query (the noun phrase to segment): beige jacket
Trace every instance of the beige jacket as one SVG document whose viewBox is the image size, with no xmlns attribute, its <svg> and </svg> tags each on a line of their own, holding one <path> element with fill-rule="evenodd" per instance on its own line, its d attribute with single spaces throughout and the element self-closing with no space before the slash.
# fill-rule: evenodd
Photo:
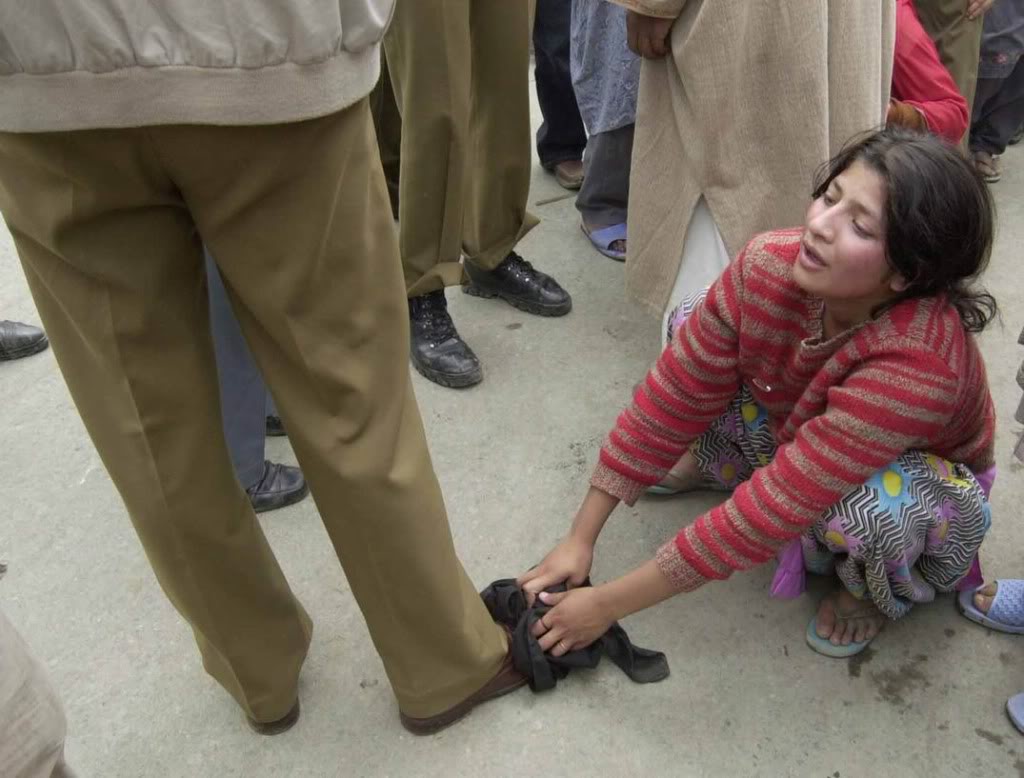
<svg viewBox="0 0 1024 778">
<path fill-rule="evenodd" d="M 731 257 L 757 232 L 800 224 L 809 199 L 813 174 L 850 136 L 882 124 L 889 97 L 895 29 L 895 0 L 741 0 L 613 0 L 643 14 L 677 19 L 671 31 L 671 54 L 662 60 L 645 60 L 642 67 L 631 176 L 628 228 L 627 288 L 632 296 L 660 315 L 664 309 L 681 266 L 683 242 L 696 202 L 704 195 Z"/>
<path fill-rule="evenodd" d="M 0 0 L 0 131 L 30 132 L 190 123 L 231 125 L 278 123 L 315 117 L 337 111 L 365 96 L 375 84 L 379 70 L 379 43 L 392 15 L 394 0 Z"/>
</svg>

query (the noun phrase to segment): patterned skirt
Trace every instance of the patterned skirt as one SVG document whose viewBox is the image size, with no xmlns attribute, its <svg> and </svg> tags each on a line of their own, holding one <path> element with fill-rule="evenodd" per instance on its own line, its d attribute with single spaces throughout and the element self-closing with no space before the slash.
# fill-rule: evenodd
<svg viewBox="0 0 1024 778">
<path fill-rule="evenodd" d="M 802 538 L 804 561 L 809 572 L 824 574 L 834 569 L 846 588 L 857 598 L 872 600 L 886 616 L 895 619 L 905 615 L 915 602 L 933 601 L 937 591 L 951 591 L 968 572 L 991 522 L 990 509 L 981 486 L 967 467 L 924 452 L 910 450 L 827 510 Z M 751 477 L 755 468 L 771 463 L 777 447 L 764 410 L 757 405 L 747 388 L 743 388 L 727 410 L 690 448 L 704 477 L 725 488 L 732 488 Z"/>
<path fill-rule="evenodd" d="M 950 591 L 969 573 L 991 520 L 990 508 L 981 485 L 967 467 L 925 452 L 910 450 L 827 510 L 801 539 L 805 567 L 812 573 L 826 574 L 834 569 L 846 588 L 858 599 L 871 599 L 886 616 L 896 619 L 907 613 L 915 602 L 931 602 L 937 591 Z M 690 447 L 703 477 L 729 490 L 751 477 L 755 468 L 770 464 L 778 447 L 763 410 L 744 386 L 726 412 Z M 704 300 L 705 290 L 682 300 L 669 315 L 664 338 L 670 341 L 676 330 Z"/>
</svg>

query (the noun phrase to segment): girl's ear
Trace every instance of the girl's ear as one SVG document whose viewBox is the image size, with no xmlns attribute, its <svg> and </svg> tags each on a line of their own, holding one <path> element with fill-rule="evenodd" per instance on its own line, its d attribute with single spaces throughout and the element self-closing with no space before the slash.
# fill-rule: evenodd
<svg viewBox="0 0 1024 778">
<path fill-rule="evenodd" d="M 891 277 L 890 283 L 890 287 L 892 291 L 898 294 L 906 291 L 910 284 L 901 274 L 897 273 Z"/>
</svg>

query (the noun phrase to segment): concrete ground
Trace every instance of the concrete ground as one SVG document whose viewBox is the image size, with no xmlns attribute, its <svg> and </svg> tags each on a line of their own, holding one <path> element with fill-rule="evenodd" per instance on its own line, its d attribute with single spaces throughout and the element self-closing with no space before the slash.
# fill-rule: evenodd
<svg viewBox="0 0 1024 778">
<path fill-rule="evenodd" d="M 66 703 L 69 722 L 68 759 L 84 776 L 327 776 L 370 775 L 662 774 L 698 776 L 1024 775 L 1024 741 L 1002 712 L 1008 694 L 1024 689 L 1024 642 L 977 627 L 959 616 L 948 596 L 885 630 L 868 654 L 853 662 L 828 659 L 808 651 L 802 638 L 820 591 L 787 602 L 768 598 L 769 566 L 708 587 L 626 620 L 634 641 L 667 652 L 673 675 L 660 685 L 635 686 L 610 664 L 569 677 L 554 692 L 535 696 L 528 689 L 477 710 L 463 723 L 433 738 L 416 739 L 404 731 L 379 661 L 311 501 L 260 518 L 294 589 L 318 624 L 300 690 L 304 712 L 297 728 L 277 738 L 260 738 L 246 729 L 232 700 L 203 672 L 190 632 L 157 587 L 127 517 L 69 399 L 51 353 L 0 365 L 3 446 L 0 450 L 0 558 L 11 567 L 0 585 L 0 604 L 47 665 Z M 658 324 L 623 298 L 623 266 L 596 255 L 580 232 L 572 203 L 549 177 L 537 168 L 530 199 L 543 222 L 521 245 L 522 252 L 572 290 L 576 309 L 564 320 L 538 320 L 499 303 L 450 294 L 453 315 L 486 366 L 486 382 L 464 393 L 443 389 L 416 377 L 416 387 L 460 554 L 479 585 L 525 570 L 563 533 L 582 495 L 602 437 L 658 350 Z M 1019 521 L 1024 485 L 1010 456 L 1019 391 L 1013 379 L 1024 351 L 1015 344 L 1024 320 L 1019 250 L 1024 241 L 1024 146 L 1006 154 L 1004 180 L 993 187 L 1000 207 L 999 239 L 986 283 L 999 297 L 1005 322 L 982 337 L 999 416 L 998 457 L 1001 471 L 994 495 L 994 526 L 982 554 L 990 575 L 1023 576 L 1024 528 Z M 660 543 L 713 504 L 714 497 L 694 496 L 619 509 L 601 539 L 594 572 L 598 581 L 616 575 L 649 558 Z M 38 321 L 6 231 L 0 235 L 0 317 Z M 269 440 L 268 456 L 294 462 L 287 440 Z"/>
</svg>

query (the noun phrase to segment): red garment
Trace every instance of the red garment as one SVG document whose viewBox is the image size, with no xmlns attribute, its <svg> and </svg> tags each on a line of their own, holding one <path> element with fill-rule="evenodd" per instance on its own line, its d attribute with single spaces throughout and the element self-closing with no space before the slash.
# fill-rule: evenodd
<svg viewBox="0 0 1024 778">
<path fill-rule="evenodd" d="M 821 330 L 822 302 L 801 290 L 792 276 L 802 229 L 769 232 L 754 239 L 711 288 L 704 303 L 682 324 L 608 437 L 591 484 L 631 505 L 647 486 L 659 482 L 683 453 L 724 412 L 743 384 L 766 413 L 779 448 L 773 460 L 736 488 L 729 500 L 703 515 L 658 551 L 658 565 L 679 590 L 688 590 L 773 558 L 777 550 L 811 526 L 826 510 L 908 450 L 929 451 L 980 472 L 993 465 L 994 413 L 984 365 L 974 338 L 964 330 L 957 310 L 943 297 L 907 300 L 857 327 L 825 341 Z"/>
<path fill-rule="evenodd" d="M 930 131 L 954 143 L 959 143 L 968 127 L 969 120 L 967 104 L 940 58 L 935 45 L 922 26 L 915 11 L 913 0 L 897 0 L 896 32 L 892 84 L 892 98 L 910 105 L 922 112 Z"/>
</svg>

